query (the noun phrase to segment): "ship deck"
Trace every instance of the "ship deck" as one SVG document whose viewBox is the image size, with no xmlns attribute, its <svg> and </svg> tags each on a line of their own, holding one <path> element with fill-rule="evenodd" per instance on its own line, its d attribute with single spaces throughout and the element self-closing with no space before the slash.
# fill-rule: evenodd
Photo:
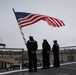
<svg viewBox="0 0 76 75">
<path fill-rule="evenodd" d="M 62 65 L 58 68 L 54 68 L 52 64 L 50 67 L 50 69 L 44 69 L 46 70 L 42 69 L 43 68 L 41 66 L 36 68 L 38 69 L 37 72 L 30 72 L 32 73 L 28 72 L 28 68 L 19 70 L 15 70 L 7 71 L 3 69 L 0 69 L 0 75 L 76 75 L 76 62 L 71 62 L 67 63 L 63 63 L 59 65 Z M 4 70 L 4 71 L 3 72 L 3 70 Z"/>
</svg>

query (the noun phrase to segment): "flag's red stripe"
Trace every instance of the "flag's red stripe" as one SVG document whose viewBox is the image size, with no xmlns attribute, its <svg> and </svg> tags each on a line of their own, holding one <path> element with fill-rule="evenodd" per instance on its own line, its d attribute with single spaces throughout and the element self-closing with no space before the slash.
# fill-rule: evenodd
<svg viewBox="0 0 76 75">
<path fill-rule="evenodd" d="M 54 18 L 58 23 L 58 25 L 62 26 L 61 20 L 56 19 Z"/>
<path fill-rule="evenodd" d="M 45 18 L 44 21 L 45 21 L 50 25 L 55 26 L 53 27 L 57 26 L 48 18 Z"/>
<path fill-rule="evenodd" d="M 24 20 L 28 20 L 32 18 L 36 18 L 41 17 L 42 19 L 42 15 L 32 14 L 30 14 L 30 15 L 24 18 L 19 19 L 19 22 Z M 44 15 L 43 17 L 45 17 Z"/>
<path fill-rule="evenodd" d="M 19 19 L 19 24 L 28 23 L 36 20 L 40 20 L 42 17 L 37 16 L 26 20 L 22 20 L 20 21 Z"/>
<path fill-rule="evenodd" d="M 40 20 L 42 19 L 38 19 L 32 22 L 27 24 L 28 23 L 24 23 L 26 22 L 20 24 L 20 26 L 21 28 L 25 26 L 27 26 L 35 23 L 39 21 Z"/>
<path fill-rule="evenodd" d="M 50 17 L 55 24 L 57 28 L 58 26 L 59 28 L 59 26 L 55 20 L 54 18 Z"/>
<path fill-rule="evenodd" d="M 57 25 L 56 24 L 51 17 L 49 17 L 50 25 L 52 22 L 52 25 L 56 27 Z"/>
</svg>

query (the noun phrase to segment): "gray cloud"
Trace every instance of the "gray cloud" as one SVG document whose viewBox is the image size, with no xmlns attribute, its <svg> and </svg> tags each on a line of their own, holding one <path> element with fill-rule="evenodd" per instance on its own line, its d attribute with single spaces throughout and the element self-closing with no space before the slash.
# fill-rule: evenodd
<svg viewBox="0 0 76 75">
<path fill-rule="evenodd" d="M 14 11 L 27 12 L 39 14 L 45 15 L 58 18 L 64 21 L 65 25 L 64 27 L 56 28 L 49 26 L 46 22 L 42 21 L 40 21 L 30 26 L 22 28 L 23 32 L 25 36 L 26 40 L 28 40 L 28 36 L 32 35 L 38 42 L 38 46 L 40 46 L 37 48 L 42 48 L 42 43 L 43 39 L 47 39 L 52 47 L 53 42 L 51 42 L 55 39 L 57 39 L 59 43 L 60 46 L 63 46 L 76 45 L 75 39 L 76 37 L 76 33 L 75 35 L 76 29 L 76 20 L 75 22 L 76 18 L 76 0 L 62 0 L 64 1 L 59 0 L 55 1 L 57 0 L 50 0 L 44 1 L 39 0 L 35 1 L 31 0 L 32 1 L 28 0 L 27 1 L 25 0 L 17 0 L 19 1 L 13 0 L 0 0 L 0 38 L 3 42 L 4 43 L 8 46 L 6 47 L 14 47 L 25 48 L 26 50 L 26 47 L 24 43 L 24 41 L 20 32 L 15 16 L 12 10 L 13 7 L 16 10 Z"/>
</svg>

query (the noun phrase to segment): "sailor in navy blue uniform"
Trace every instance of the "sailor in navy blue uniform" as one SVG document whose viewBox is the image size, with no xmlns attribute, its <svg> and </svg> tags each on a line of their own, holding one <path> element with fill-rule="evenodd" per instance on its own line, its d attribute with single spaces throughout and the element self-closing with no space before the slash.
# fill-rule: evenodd
<svg viewBox="0 0 76 75">
<path fill-rule="evenodd" d="M 36 72 L 37 70 L 37 62 L 36 51 L 38 47 L 37 41 L 34 40 L 32 36 L 30 36 L 28 41 L 27 42 L 28 55 L 29 59 L 29 72 L 34 72 L 32 71 Z M 34 67 L 34 71 L 33 69 Z"/>
<path fill-rule="evenodd" d="M 52 50 L 53 51 L 54 63 L 54 67 L 60 67 L 59 56 L 59 46 L 56 39 L 55 41 L 54 39 L 53 44 L 54 42 Z"/>
<path fill-rule="evenodd" d="M 44 39 L 42 45 L 42 49 L 43 49 L 42 53 L 43 57 L 43 69 L 51 68 L 50 67 L 50 55 L 51 47 L 46 39 Z"/>
</svg>

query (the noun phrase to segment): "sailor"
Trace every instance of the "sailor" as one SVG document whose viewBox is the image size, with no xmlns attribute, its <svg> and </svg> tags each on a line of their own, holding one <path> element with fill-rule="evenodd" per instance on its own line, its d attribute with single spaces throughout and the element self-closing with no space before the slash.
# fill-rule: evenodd
<svg viewBox="0 0 76 75">
<path fill-rule="evenodd" d="M 36 51 L 38 47 L 37 41 L 34 40 L 32 36 L 30 36 L 28 42 L 27 40 L 27 45 L 26 43 L 28 51 L 29 63 L 29 72 L 34 72 L 32 71 L 36 72 L 37 70 L 37 62 Z M 33 69 L 34 67 L 34 71 Z"/>
<path fill-rule="evenodd" d="M 60 67 L 59 56 L 59 46 L 56 39 L 55 41 L 54 39 L 53 44 L 54 42 L 52 50 L 53 51 L 54 63 L 54 67 Z"/>
</svg>

